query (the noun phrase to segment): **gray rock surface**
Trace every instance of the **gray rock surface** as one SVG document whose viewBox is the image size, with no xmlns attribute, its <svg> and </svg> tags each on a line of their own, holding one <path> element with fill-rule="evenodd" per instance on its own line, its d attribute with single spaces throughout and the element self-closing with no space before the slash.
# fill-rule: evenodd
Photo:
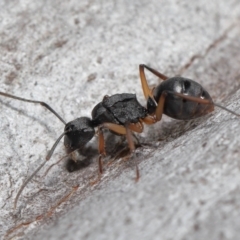
<svg viewBox="0 0 240 240">
<path fill-rule="evenodd" d="M 134 161 L 114 160 L 115 153 L 111 134 L 108 138 L 110 156 L 105 159 L 104 173 L 100 181 L 93 183 L 97 178 L 97 138 L 90 142 L 91 164 L 87 167 L 73 173 L 67 173 L 64 161 L 55 166 L 44 176 L 48 167 L 66 154 L 61 142 L 51 160 L 26 187 L 21 196 L 16 210 L 13 209 L 14 198 L 24 181 L 44 159 L 47 152 L 63 130 L 63 124 L 43 107 L 0 97 L 1 120 L 0 125 L 1 136 L 0 143 L 0 212 L 0 232 L 2 239 L 179 239 L 239 239 L 240 205 L 240 131 L 238 118 L 218 108 L 208 116 L 192 121 L 179 121 L 164 117 L 162 121 L 152 126 L 146 126 L 144 133 L 139 136 L 142 146 L 136 150 L 141 176 L 139 183 L 134 182 L 135 172 Z M 98 1 L 0 1 L 0 69 L 1 73 L 0 90 L 23 97 L 47 101 L 67 122 L 81 116 L 90 116 L 92 108 L 106 95 L 125 92 L 136 93 L 141 103 L 145 104 L 138 73 L 138 65 L 143 62 L 170 76 L 180 74 L 196 80 L 208 90 L 215 101 L 235 111 L 240 112 L 240 39 L 240 4 L 239 0 L 224 1 L 220 0 L 191 2 L 187 1 L 109 1 L 105 3 Z M 150 84 L 157 85 L 158 81 L 152 74 L 147 74 Z"/>
</svg>

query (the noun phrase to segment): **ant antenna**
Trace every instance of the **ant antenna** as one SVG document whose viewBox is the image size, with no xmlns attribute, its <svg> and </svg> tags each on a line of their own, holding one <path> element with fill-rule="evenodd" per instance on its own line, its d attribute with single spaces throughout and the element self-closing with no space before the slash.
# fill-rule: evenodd
<svg viewBox="0 0 240 240">
<path fill-rule="evenodd" d="M 49 152 L 48 153 L 46 157 L 46 161 L 43 162 L 31 175 L 24 183 L 18 192 L 16 197 L 14 201 L 14 209 L 16 209 L 17 203 L 20 196 L 22 192 L 31 179 L 37 174 L 45 164 L 52 156 L 53 153 L 56 148 L 56 147 L 62 138 L 68 131 L 62 133 L 58 139 L 56 141 Z M 32 103 L 36 103 L 41 105 L 48 109 L 51 112 L 62 122 L 66 125 L 66 123 L 64 119 L 54 110 L 46 103 L 41 101 L 32 100 L 19 97 L 3 92 L 0 91 L 0 95 L 10 98 L 15 99 L 26 102 Z"/>
<path fill-rule="evenodd" d="M 15 199 L 14 202 L 14 209 L 16 209 L 17 203 L 20 196 L 23 190 L 26 186 L 36 174 L 46 163 L 48 161 L 44 161 L 32 174 L 24 183 L 21 187 L 17 194 Z"/>
<path fill-rule="evenodd" d="M 46 160 L 38 167 L 24 183 L 21 187 L 17 194 L 15 199 L 14 202 L 14 209 L 16 209 L 17 203 L 20 196 L 22 192 L 26 186 L 31 180 L 42 168 L 50 158 L 51 158 L 54 151 L 56 147 L 64 135 L 70 131 L 65 131 L 67 132 L 62 133 L 59 137 L 55 142 L 51 149 L 48 153 L 46 157 Z"/>
<path fill-rule="evenodd" d="M 66 123 L 61 116 L 54 111 L 49 105 L 44 102 L 40 101 L 32 100 L 18 97 L 7 93 L 1 92 L 0 91 L 0 95 L 10 98 L 16 99 L 21 101 L 33 103 L 37 103 L 45 107 L 50 111 L 60 120 L 66 125 Z"/>
<path fill-rule="evenodd" d="M 46 157 L 46 161 L 47 161 L 51 158 L 54 151 L 56 147 L 64 135 L 70 131 L 65 131 L 67 132 L 62 133 L 56 141 L 49 152 L 48 153 Z"/>
</svg>

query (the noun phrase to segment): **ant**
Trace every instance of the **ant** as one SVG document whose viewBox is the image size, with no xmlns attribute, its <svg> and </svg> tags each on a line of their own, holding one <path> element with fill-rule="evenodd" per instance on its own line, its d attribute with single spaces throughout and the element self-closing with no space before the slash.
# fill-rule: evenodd
<svg viewBox="0 0 240 240">
<path fill-rule="evenodd" d="M 72 157 L 74 161 L 77 161 L 72 153 L 83 148 L 93 137 L 96 133 L 95 129 L 97 128 L 99 157 L 98 159 L 99 171 L 101 174 L 103 172 L 102 159 L 105 154 L 105 144 L 104 140 L 103 129 L 108 129 L 113 133 L 119 135 L 125 135 L 129 146 L 130 152 L 133 153 L 135 149 L 135 145 L 133 139 L 133 132 L 140 133 L 144 130 L 143 123 L 148 124 L 153 124 L 161 120 L 163 114 L 179 120 L 189 120 L 203 116 L 213 111 L 215 106 L 219 107 L 239 117 L 240 115 L 218 104 L 213 102 L 208 92 L 199 84 L 193 80 L 178 76 L 170 78 L 161 73 L 156 70 L 145 65 L 141 64 L 139 67 L 142 89 L 147 102 L 146 107 L 144 107 L 138 102 L 135 94 L 125 93 L 109 96 L 105 96 L 102 101 L 95 106 L 92 111 L 92 119 L 85 117 L 81 117 L 67 123 L 63 119 L 60 115 L 55 112 L 49 105 L 44 102 L 22 98 L 2 92 L 0 92 L 0 95 L 26 102 L 39 104 L 45 107 L 56 116 L 59 120 L 63 122 L 65 126 L 64 131 L 58 138 L 47 155 L 45 160 L 32 174 L 24 183 L 18 192 L 14 202 L 14 208 L 16 208 L 17 202 L 20 195 L 27 184 L 45 164 L 51 157 L 60 140 L 64 137 L 64 144 L 67 151 Z M 163 80 L 157 87 L 150 89 L 147 82 L 145 74 L 145 68 L 158 77 Z M 139 178 L 139 170 L 135 161 L 136 169 L 136 182 Z"/>
</svg>

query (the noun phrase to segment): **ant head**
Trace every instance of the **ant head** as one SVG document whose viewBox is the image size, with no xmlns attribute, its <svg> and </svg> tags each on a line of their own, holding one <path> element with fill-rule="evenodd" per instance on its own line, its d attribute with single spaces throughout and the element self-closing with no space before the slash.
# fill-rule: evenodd
<svg viewBox="0 0 240 240">
<path fill-rule="evenodd" d="M 66 148 L 72 151 L 77 150 L 75 149 L 81 148 L 88 142 L 92 139 L 95 133 L 94 127 L 90 118 L 85 117 L 81 117 L 74 120 L 66 124 L 64 131 L 65 133 L 66 131 L 64 138 L 64 144 Z"/>
</svg>

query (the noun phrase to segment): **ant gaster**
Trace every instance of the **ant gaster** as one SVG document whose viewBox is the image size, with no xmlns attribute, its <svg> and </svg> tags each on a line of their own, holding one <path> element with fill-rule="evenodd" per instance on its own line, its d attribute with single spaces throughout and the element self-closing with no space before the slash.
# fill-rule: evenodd
<svg viewBox="0 0 240 240">
<path fill-rule="evenodd" d="M 147 106 L 143 107 L 137 100 L 135 94 L 122 93 L 104 97 L 102 101 L 95 106 L 92 111 L 92 119 L 85 117 L 81 117 L 67 123 L 45 102 L 26 99 L 14 96 L 0 91 L 0 95 L 22 101 L 40 104 L 49 110 L 63 122 L 65 126 L 64 131 L 56 141 L 46 157 L 46 161 L 50 159 L 56 147 L 64 135 L 64 144 L 69 154 L 83 147 L 92 139 L 95 134 L 95 128 L 98 128 L 99 144 L 99 156 L 98 160 L 99 168 L 99 172 L 102 173 L 102 158 L 105 154 L 103 129 L 108 129 L 113 133 L 126 136 L 131 153 L 136 149 L 132 137 L 132 132 L 142 133 L 143 129 L 143 123 L 148 124 L 153 124 L 161 120 L 163 114 L 175 119 L 184 120 L 189 120 L 203 116 L 213 111 L 215 105 L 237 116 L 240 115 L 220 105 L 213 102 L 208 92 L 199 84 L 193 80 L 177 76 L 170 78 L 154 69 L 142 64 L 143 65 L 139 65 L 140 76 L 143 92 L 147 102 Z M 157 87 L 151 90 L 148 85 L 145 74 L 145 68 L 164 81 L 157 86 Z M 46 162 L 45 160 L 33 173 L 22 186 L 18 192 L 14 202 L 14 208 L 16 208 L 18 199 L 25 186 L 44 165 Z M 137 163 L 136 166 L 136 180 L 140 179 Z"/>
</svg>

